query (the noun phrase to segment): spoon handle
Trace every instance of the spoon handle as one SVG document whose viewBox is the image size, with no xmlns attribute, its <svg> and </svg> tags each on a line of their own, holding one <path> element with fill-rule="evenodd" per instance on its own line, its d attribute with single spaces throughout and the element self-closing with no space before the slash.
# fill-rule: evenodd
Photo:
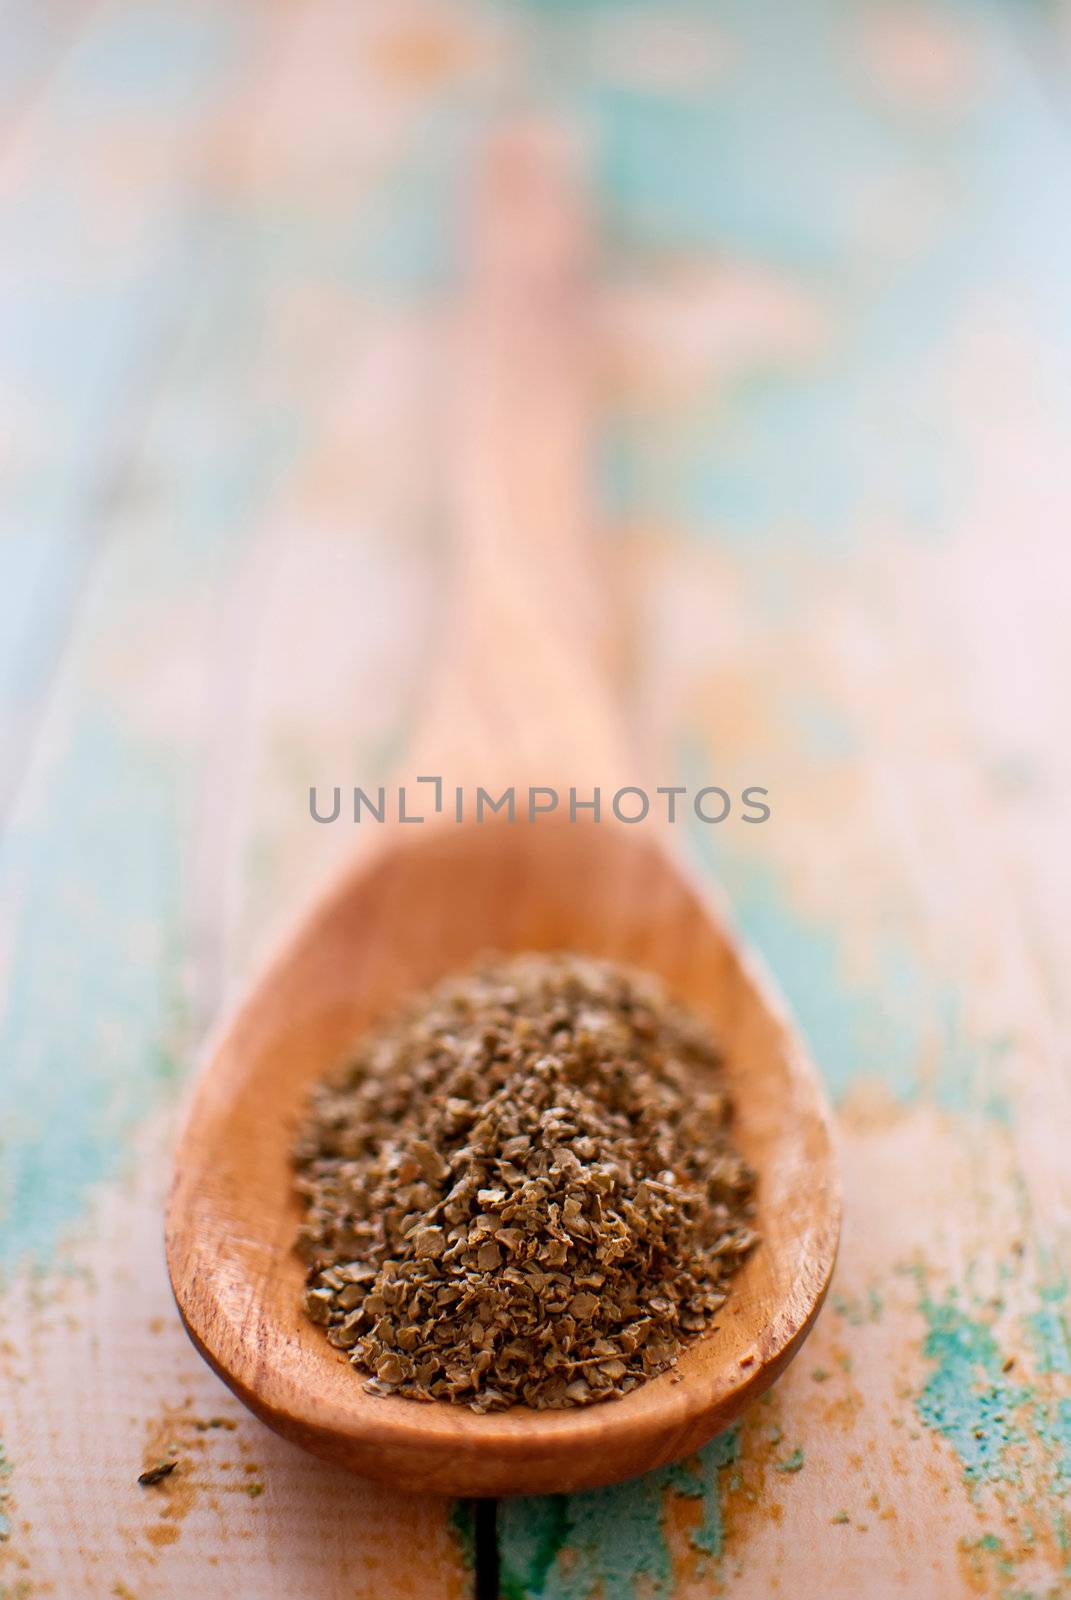
<svg viewBox="0 0 1071 1600">
<path fill-rule="evenodd" d="M 454 581 L 446 628 L 446 656 L 420 751 L 477 783 L 517 781 L 561 785 L 608 782 L 622 770 L 621 740 L 607 678 L 609 610 L 590 547 L 589 476 L 592 452 L 590 234 L 580 185 L 560 134 L 526 125 L 497 134 L 488 148 L 474 198 L 468 283 L 458 328 L 448 432 L 450 493 L 456 543 Z"/>
</svg>

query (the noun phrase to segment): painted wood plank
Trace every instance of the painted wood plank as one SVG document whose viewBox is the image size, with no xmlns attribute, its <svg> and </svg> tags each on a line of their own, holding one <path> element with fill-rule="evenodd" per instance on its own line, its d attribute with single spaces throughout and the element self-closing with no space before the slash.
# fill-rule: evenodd
<svg viewBox="0 0 1071 1600">
<path fill-rule="evenodd" d="M 0 24 L 3 28 L 5 45 L 0 60 L 0 144 L 10 138 L 59 61 L 77 29 L 89 0 L 46 0 L 36 5 L 16 0 L 0 9 Z"/>
<path fill-rule="evenodd" d="M 1 816 L 20 777 L 37 714 L 100 539 L 109 501 L 127 490 L 122 475 L 127 452 L 176 320 L 196 290 L 197 182 L 205 167 L 205 136 L 232 81 L 241 35 L 252 30 L 241 9 L 186 8 L 181 18 L 167 7 L 111 5 L 59 17 L 45 6 L 14 28 L 10 71 L 36 82 L 38 92 L 16 108 L 0 156 L 4 248 L 0 260 L 0 415 L 5 441 L 5 493 L 0 531 L 0 636 Z M 154 91 L 140 85 L 149 72 Z"/>
<path fill-rule="evenodd" d="M 355 606 L 376 604 L 375 572 L 400 617 L 417 577 L 411 558 L 380 549 L 375 507 L 345 522 L 320 477 L 349 436 L 374 454 L 386 443 L 411 454 L 416 444 L 382 377 L 414 363 L 412 318 L 379 319 L 379 307 L 354 302 L 348 328 L 366 363 L 354 376 L 347 344 L 339 362 L 292 361 L 314 304 L 284 245 L 267 252 L 247 196 L 248 160 L 275 83 L 255 84 L 242 106 L 233 188 L 194 208 L 180 300 L 148 393 L 119 371 L 141 414 L 118 447 L 121 491 L 96 509 L 103 542 L 46 699 L 3 849 L 3 1056 L 7 1096 L 3 1190 L 5 1404 L 0 1424 L 7 1460 L 0 1583 L 90 1595 L 170 1596 L 179 1588 L 289 1594 L 463 1595 L 472 1587 L 459 1534 L 443 1502 L 416 1502 L 350 1482 L 283 1446 L 233 1404 L 181 1335 L 163 1274 L 159 1228 L 176 1093 L 224 989 L 227 964 L 246 965 L 265 932 L 260 918 L 239 952 L 229 946 L 230 892 L 241 902 L 251 876 L 274 918 L 288 889 L 257 842 L 279 793 L 261 796 L 255 773 L 285 745 L 301 704 L 296 679 L 312 694 L 301 761 L 341 767 L 392 734 L 392 695 L 371 708 L 366 692 L 393 644 L 371 625 L 354 631 Z M 312 876 L 330 842 L 307 820 L 305 779 L 282 821 Z M 88 77 L 107 107 L 129 40 L 113 16 Z M 319 662 L 353 679 L 342 693 L 285 653 L 321 623 L 331 644 Z M 134 1482 L 149 1457 L 173 1448 L 181 1464 L 167 1484 L 148 1492 Z M 379 507 L 403 531 L 407 502 L 381 477 Z M 276 517 L 295 517 L 310 570 L 296 563 Z M 287 18 L 260 45 L 286 59 Z M 220 132 L 203 114 L 190 131 L 202 148 Z M 83 443 L 89 472 L 99 469 L 99 444 Z M 145 49 L 144 16 L 132 17 L 136 49 Z M 88 300 L 71 313 L 76 326 L 95 314 Z M 160 289 L 160 265 L 151 262 L 146 293 Z M 176 135 L 175 165 L 189 156 Z"/>
<path fill-rule="evenodd" d="M 176 1592 L 462 1594 L 471 1584 L 445 1511 L 343 1483 L 272 1440 L 231 1405 L 177 1335 L 154 1234 L 178 1077 L 202 1029 L 286 912 L 350 841 L 307 822 L 306 785 L 378 776 L 404 742 L 436 585 L 418 534 L 428 514 L 427 423 L 414 396 L 430 384 L 425 293 L 449 274 L 451 204 L 485 73 L 496 65 L 555 92 L 595 134 L 613 277 L 605 484 L 637 615 L 637 717 L 663 770 L 768 784 L 776 805 L 768 828 L 694 839 L 700 869 L 721 882 L 794 1001 L 840 1102 L 849 1208 L 840 1280 L 808 1352 L 737 1433 L 670 1473 L 602 1495 L 500 1508 L 504 1593 L 637 1600 L 647 1595 L 1059 1593 L 1067 1580 L 1071 1405 L 1067 1335 L 1066 1021 L 1067 773 L 1057 688 L 1068 679 L 1062 454 L 1067 334 L 1066 140 L 997 6 L 858 7 L 575 7 L 317 6 L 242 22 L 220 104 L 145 104 L 143 66 L 190 57 L 178 13 L 115 8 L 75 74 L 77 119 L 41 101 L 23 147 L 51 174 L 87 127 L 91 153 L 147 124 L 158 132 L 122 203 L 158 193 L 167 247 L 140 255 L 162 342 L 157 369 L 93 348 L 94 302 L 69 289 L 80 371 L 115 374 L 101 419 L 82 393 L 62 400 L 72 507 L 102 498 L 92 521 L 106 536 L 38 729 L 6 849 L 4 1064 L 19 1074 L 21 1164 L 3 1199 L 26 1241 L 68 1268 L 16 1276 L 3 1301 L 9 1395 L 0 1423 L 11 1468 L 0 1581 L 150 1597 Z M 173 1444 L 181 1466 L 170 1488 L 135 1492 L 135 1470 Z M 53 237 L 18 180 L 11 215 L 20 241 Z M 119 214 L 97 188 L 85 203 L 96 226 Z M 19 460 L 46 461 L 27 422 Z M 39 392 L 60 395 L 59 362 Z"/>
<path fill-rule="evenodd" d="M 1066 383 L 1066 227 L 1043 201 L 1066 183 L 1068 143 L 1003 17 L 931 6 L 906 13 L 806 6 L 771 25 L 771 12 L 721 13 L 724 72 L 710 96 L 685 93 L 706 25 L 674 57 L 674 93 L 606 83 L 599 92 L 606 192 L 619 234 L 648 258 L 644 281 L 622 284 L 610 310 L 619 349 L 606 456 L 614 515 L 631 538 L 632 587 L 643 633 L 637 678 L 649 740 L 678 782 L 768 785 L 776 801 L 770 827 L 695 838 L 696 858 L 783 982 L 840 1102 L 846 1184 L 846 1234 L 831 1303 L 803 1357 L 739 1430 L 660 1478 L 590 1496 L 507 1504 L 499 1512 L 504 1593 L 528 1600 L 639 1600 L 640 1595 L 1063 1593 L 1069 1581 L 1068 1181 L 1053 1128 L 1071 1126 L 1071 1089 L 1058 1033 L 1067 998 L 1050 980 L 1068 940 L 1052 901 L 1043 925 L 1037 896 L 1050 873 L 1067 890 L 1067 851 L 1050 824 L 1069 787 L 1057 685 L 1068 679 L 1066 493 L 1055 436 L 1066 429 Z M 634 61 L 646 63 L 665 24 L 642 8 L 628 24 Z M 614 28 L 596 10 L 593 38 L 606 51 Z M 720 249 L 716 265 L 689 259 L 703 243 Z"/>
</svg>

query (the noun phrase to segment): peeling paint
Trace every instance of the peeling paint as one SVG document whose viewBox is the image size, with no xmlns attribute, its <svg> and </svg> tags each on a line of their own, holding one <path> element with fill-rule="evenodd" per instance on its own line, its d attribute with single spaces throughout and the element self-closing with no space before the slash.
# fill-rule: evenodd
<svg viewBox="0 0 1071 1600">
<path fill-rule="evenodd" d="M 1034 1353 L 1038 1371 L 1043 1374 L 1071 1374 L 1071 1343 L 1065 1318 L 1055 1307 L 1047 1306 L 1023 1318 L 1026 1332 Z"/>
<path fill-rule="evenodd" d="M 0 1439 L 0 1542 L 6 1541 L 10 1538 L 11 1530 L 10 1518 L 7 1514 L 6 1508 L 10 1498 L 11 1491 L 9 1482 L 13 1468 L 13 1464 L 7 1456 L 3 1442 Z"/>
<path fill-rule="evenodd" d="M 1032 1397 L 1030 1389 L 1010 1384 L 1002 1372 L 1003 1356 L 988 1325 L 964 1313 L 952 1293 L 941 1303 L 925 1297 L 920 1308 L 929 1327 L 922 1354 L 936 1366 L 915 1402 L 919 1420 L 949 1440 L 963 1464 L 965 1478 L 970 1482 L 1019 1479 L 1013 1448 L 1025 1444 L 1026 1437 L 1014 1414 Z"/>
<path fill-rule="evenodd" d="M 128 737 L 108 714 L 88 715 L 49 787 L 50 800 L 31 828 L 8 837 L 0 878 L 19 900 L 23 881 L 34 884 L 21 906 L 17 939 L 13 941 L 8 1001 L 0 1026 L 0 1063 L 9 1112 L 4 1119 L 0 1169 L 0 1269 L 26 1258 L 42 1264 L 83 1211 L 85 1194 L 95 1183 L 118 1172 L 131 1131 L 153 1106 L 173 1074 L 171 1057 L 152 1041 L 174 1031 L 178 1020 L 180 964 L 175 940 L 182 901 L 180 858 L 174 843 L 181 809 L 174 762 Z M 102 848 L 103 839 L 116 841 L 116 850 Z"/>
<path fill-rule="evenodd" d="M 501 1565 L 500 1584 L 503 1600 L 528 1600 L 529 1596 L 544 1594 L 548 1573 L 565 1544 L 570 1532 L 569 1497 L 561 1495 L 541 1497 L 500 1505 L 498 1521 Z"/>
<path fill-rule="evenodd" d="M 1059 1263 L 1047 1252 L 1039 1252 L 1040 1281 L 1036 1287 L 1040 1308 L 1025 1318 L 1027 1335 L 1034 1353 L 1039 1374 L 1071 1375 L 1071 1337 L 1068 1326 L 1067 1313 L 1071 1287 Z"/>
<path fill-rule="evenodd" d="M 762 955 L 791 1006 L 835 1102 L 841 1103 L 856 1086 L 876 1080 L 893 1100 L 903 1105 L 928 1098 L 947 1111 L 978 1114 L 1005 1125 L 1011 1115 L 1003 1084 L 1011 1042 L 1007 1037 L 975 1038 L 968 1029 L 964 999 L 956 985 L 943 978 L 904 941 L 887 931 L 874 938 L 867 977 L 860 978 L 850 957 L 858 955 L 858 930 L 824 925 L 803 914 L 793 901 L 790 885 L 731 838 L 697 826 L 688 835 L 702 866 L 728 893 L 734 920 Z M 700 750 L 686 744 L 678 761 L 687 781 L 698 787 L 705 764 Z M 869 1314 L 880 1316 L 880 1304 Z"/>
<path fill-rule="evenodd" d="M 450 1525 L 459 1546 L 463 1563 L 466 1569 L 473 1569 L 475 1562 L 475 1504 L 471 1499 L 455 1500 L 450 1511 Z"/>
<path fill-rule="evenodd" d="M 735 853 L 728 843 L 716 841 L 709 830 L 694 829 L 691 837 L 704 865 L 729 894 L 735 921 L 759 950 L 795 1012 L 834 1099 L 840 1101 L 855 1084 L 869 1077 L 879 1078 L 896 1100 L 909 1101 L 918 1090 L 917 1063 L 921 1050 L 918 993 L 924 977 L 909 952 L 888 942 L 876 956 L 874 980 L 865 987 L 850 980 L 843 937 L 833 928 L 818 926 L 801 914 L 787 890 L 765 863 Z"/>
<path fill-rule="evenodd" d="M 1034 1411 L 1034 1421 L 1038 1436 L 1052 1454 L 1053 1488 L 1055 1492 L 1065 1494 L 1071 1491 L 1071 1397 L 1061 1397 L 1051 1405 L 1037 1404 Z"/>
<path fill-rule="evenodd" d="M 601 1600 L 655 1600 L 672 1593 L 673 1564 L 663 1525 L 663 1507 L 667 1492 L 701 1502 L 699 1524 L 689 1531 L 689 1542 L 705 1563 L 719 1559 L 723 1544 L 719 1473 L 739 1456 L 739 1432 L 735 1427 L 713 1441 L 697 1456 L 619 1486 L 566 1497 L 543 1497 L 505 1501 L 499 1508 L 501 1588 L 505 1600 L 585 1600 L 597 1593 Z"/>
</svg>

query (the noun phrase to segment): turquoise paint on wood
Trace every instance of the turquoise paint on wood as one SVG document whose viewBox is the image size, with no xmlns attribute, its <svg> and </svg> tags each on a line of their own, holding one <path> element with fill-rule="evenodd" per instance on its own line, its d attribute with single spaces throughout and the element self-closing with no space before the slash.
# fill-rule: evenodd
<svg viewBox="0 0 1071 1600">
<path fill-rule="evenodd" d="M 865 961 L 860 958 L 861 937 L 858 928 L 807 918 L 794 903 L 791 890 L 751 844 L 738 838 L 743 824 L 731 819 L 718 827 L 689 823 L 688 839 L 701 870 L 726 893 L 732 920 L 762 957 L 797 1018 L 834 1100 L 840 1101 L 859 1083 L 880 1083 L 892 1098 L 904 1104 L 925 1096 L 947 1110 L 1007 1123 L 1012 1112 L 1003 1084 L 1013 1040 L 1004 1036 L 979 1038 L 970 1033 L 961 989 L 920 955 L 891 918 L 872 935 Z M 677 763 L 693 792 L 707 782 L 714 763 L 690 742 L 684 742 Z M 811 757 L 820 761 L 843 759 L 822 728 L 819 740 L 811 745 Z M 778 809 L 792 798 L 773 793 L 767 798 L 773 815 L 761 828 L 776 828 Z M 830 707 L 827 724 L 837 732 L 837 747 L 847 737 L 836 708 Z M 809 720 L 812 726 L 822 704 L 812 696 Z"/>
<path fill-rule="evenodd" d="M 1026 1436 L 1017 1413 L 1031 1398 L 1031 1390 L 1010 1380 L 1002 1373 L 1003 1357 L 991 1329 L 977 1317 L 972 1317 L 951 1297 L 939 1302 L 924 1296 L 920 1306 L 928 1328 L 922 1354 L 935 1366 L 915 1402 L 919 1420 L 945 1437 L 960 1456 L 967 1482 L 1019 1480 L 1016 1449 L 1026 1444 Z"/>
<path fill-rule="evenodd" d="M 841 556 L 889 525 L 910 540 L 947 537 L 982 465 L 944 398 L 980 295 L 1020 307 L 1040 411 L 1067 414 L 1066 367 L 1071 331 L 1067 291 L 1071 230 L 1061 197 L 1071 144 L 997 7 L 984 7 L 962 36 L 970 70 L 989 79 L 988 93 L 967 92 L 928 112 L 869 81 L 865 64 L 866 10 L 818 2 L 784 7 L 726 5 L 713 20 L 734 56 L 732 67 L 705 92 L 657 92 L 584 82 L 603 152 L 601 180 L 610 229 L 635 254 L 687 259 L 703 248 L 737 264 L 757 263 L 810 303 L 825 330 L 819 351 L 803 361 L 761 355 L 738 371 L 712 372 L 708 391 L 668 406 L 663 397 L 616 420 L 607 449 L 615 513 L 745 547 L 759 541 Z M 954 30 L 964 24 L 958 7 L 933 4 L 924 13 Z M 701 33 L 696 11 L 684 9 L 679 26 Z"/>
<path fill-rule="evenodd" d="M 734 922 L 762 956 L 796 1014 L 832 1095 L 839 1100 L 859 1081 L 878 1079 L 897 1099 L 908 1100 L 918 1091 L 917 1069 L 922 1034 L 916 995 L 924 974 L 906 946 L 887 941 L 874 955 L 874 974 L 865 984 L 849 977 L 846 943 L 848 934 L 830 926 L 814 925 L 795 908 L 788 892 L 761 859 L 734 851 L 730 838 L 698 825 L 689 834 L 703 869 L 727 893 Z M 776 826 L 776 814 L 763 826 Z M 689 760 L 688 771 L 700 770 Z"/>
<path fill-rule="evenodd" d="M 1038 1516 L 1050 1520 L 1060 1542 L 1063 1538 L 1066 1497 L 1071 1490 L 1071 1398 L 1066 1393 L 1063 1367 L 1040 1359 L 1034 1382 L 1021 1382 L 999 1343 L 990 1320 L 993 1308 L 980 1296 L 963 1297 L 952 1288 L 939 1300 L 926 1290 L 925 1271 L 916 1270 L 921 1292 L 919 1308 L 927 1329 L 922 1352 L 931 1369 L 914 1402 L 919 1421 L 945 1439 L 958 1456 L 966 1485 L 975 1498 L 986 1485 L 1007 1485 L 1017 1497 L 1029 1496 Z M 1021 1542 L 1028 1549 L 1032 1539 L 1023 1533 Z"/>
<path fill-rule="evenodd" d="M 0 1094 L 11 1112 L 0 1123 L 0 1269 L 27 1260 L 44 1263 L 80 1218 L 95 1185 L 120 1173 L 135 1130 L 159 1103 L 180 1059 L 183 1069 L 192 1053 L 191 1018 L 211 997 L 191 993 L 189 953 L 195 921 L 202 939 L 215 909 L 190 903 L 190 874 L 205 786 L 225 781 L 227 774 L 208 771 L 197 734 L 178 740 L 171 729 L 128 725 L 87 673 L 89 687 L 65 684 L 62 736 L 32 772 L 39 797 L 33 816 L 12 825 L 0 846 L 0 899 L 9 921 L 7 990 L 0 1016 Z M 174 605 L 189 605 L 200 589 L 215 593 L 222 618 L 237 556 L 247 546 L 264 504 L 291 463 L 297 440 L 253 407 L 219 419 L 215 449 L 195 478 L 183 475 L 174 488 L 168 528 L 144 549 L 135 529 L 126 528 L 111 552 L 116 557 L 92 598 L 76 648 L 87 670 L 114 633 L 156 620 L 162 654 L 143 665 L 147 674 L 174 666 L 167 658 L 167 620 Z M 213 644 L 227 655 L 221 631 L 193 665 L 203 679 L 206 710 L 213 692 Z M 220 332 L 212 319 L 204 331 L 212 339 Z"/>
<path fill-rule="evenodd" d="M 222 100 L 238 62 L 236 46 L 248 19 L 241 4 L 221 11 L 156 2 L 91 11 L 81 20 L 43 87 L 38 134 L 21 154 L 20 184 L 5 203 L 5 246 L 0 274 L 0 356 L 5 382 L 17 396 L 5 463 L 5 488 L 0 517 L 0 760 L 5 772 L 0 807 L 21 774 L 37 711 L 72 620 L 84 575 L 101 540 L 110 502 L 129 471 L 129 456 L 178 318 L 195 291 L 199 270 L 195 218 L 191 211 L 186 141 L 217 100 Z M 108 206 L 87 207 L 87 177 L 104 174 L 115 162 L 114 139 L 134 118 L 139 136 L 174 152 L 171 164 L 117 189 Z M 79 140 L 80 162 L 71 163 L 69 140 Z"/>
<path fill-rule="evenodd" d="M 226 615 L 237 564 L 299 449 L 302 423 L 258 391 L 257 339 L 284 287 L 273 273 L 243 273 L 248 236 L 223 228 L 202 246 L 197 316 L 185 322 L 183 356 L 169 370 L 169 396 L 147 418 L 132 464 L 156 483 L 159 499 L 108 508 L 109 541 L 70 647 L 79 671 L 65 675 L 50 711 L 50 739 L 29 772 L 39 799 L 32 815 L 13 824 L 0 849 L 0 891 L 8 920 L 8 981 L 0 1023 L 0 1092 L 11 1111 L 0 1123 L 0 1268 L 47 1261 L 81 1218 L 96 1185 L 121 1173 L 136 1128 L 160 1105 L 176 1067 L 192 1057 L 191 1009 L 200 1023 L 210 996 L 190 992 L 193 925 L 203 940 L 216 908 L 190 904 L 190 877 L 206 784 L 226 782 L 227 773 L 206 771 L 200 730 L 155 729 L 138 703 L 136 719 L 122 713 L 122 690 L 101 669 L 114 639 L 152 627 L 158 650 L 140 664 L 148 682 L 182 667 L 201 678 L 206 717 L 215 693 L 235 690 L 213 679 L 217 664 L 239 671 L 226 646 Z M 196 659 L 177 663 L 167 643 L 170 617 L 197 613 L 205 594 L 212 596 Z M 235 391 L 236 373 L 251 387 Z"/>
<path fill-rule="evenodd" d="M 181 931 L 183 916 L 182 853 L 176 846 L 183 812 L 181 767 L 168 752 L 132 738 L 103 710 L 87 714 L 50 778 L 47 795 L 34 822 L 11 832 L 0 857 L 0 889 L 16 915 L 10 934 L 8 1002 L 0 1019 L 0 1089 L 6 1109 L 0 1134 L 0 1268 L 47 1259 L 58 1240 L 80 1219 L 91 1186 L 119 1171 L 132 1132 L 174 1074 L 174 1054 L 182 1042 Z"/>
<path fill-rule="evenodd" d="M 3 1440 L 0 1438 L 0 1544 L 10 1538 L 11 1524 L 8 1508 L 11 1494 L 10 1479 L 13 1469 L 13 1464 L 6 1454 Z"/>
<path fill-rule="evenodd" d="M 244 6 L 181 5 L 169 0 L 128 0 L 127 4 L 110 7 L 80 35 L 62 67 L 66 95 L 54 113 L 55 123 L 61 126 L 65 114 L 79 121 L 90 115 L 99 121 L 119 117 L 188 117 L 203 108 L 203 93 L 219 76 L 238 63 L 236 47 L 244 18 Z"/>
<path fill-rule="evenodd" d="M 1050 1414 L 1049 1429 L 1049 1437 L 1057 1452 L 1056 1462 L 1057 1480 L 1055 1487 L 1065 1495 L 1071 1492 L 1071 1397 L 1065 1397 L 1060 1399 Z"/>
<path fill-rule="evenodd" d="M 719 1473 L 737 1459 L 740 1444 L 736 1427 L 711 1442 L 698 1456 L 619 1486 L 570 1496 L 536 1497 L 502 1502 L 499 1509 L 499 1536 L 503 1600 L 587 1600 L 597 1594 L 603 1600 L 656 1600 L 671 1593 L 673 1564 L 664 1529 L 664 1502 L 668 1493 L 700 1501 L 701 1519 L 689 1538 L 701 1557 L 701 1568 L 721 1555 L 723 1541 Z"/>
<path fill-rule="evenodd" d="M 464 1566 L 471 1571 L 474 1567 L 476 1556 L 475 1502 L 471 1500 L 458 1500 L 452 1504 L 450 1514 L 451 1529 L 458 1544 Z"/>
<path fill-rule="evenodd" d="M 592 93 L 604 130 L 611 227 L 639 252 L 681 254 L 703 241 L 741 257 L 776 262 L 806 286 L 829 273 L 851 304 L 834 331 L 843 342 L 822 372 L 806 374 L 751 373 L 730 397 L 728 426 L 719 402 L 689 412 L 694 443 L 681 457 L 645 447 L 643 426 L 624 442 L 622 517 L 644 512 L 702 535 L 776 542 L 786 526 L 810 548 L 850 553 L 861 536 L 860 486 L 903 511 L 907 532 L 930 535 L 958 484 L 943 464 L 952 440 L 935 449 L 905 409 L 927 368 L 919 341 L 944 337 L 949 294 L 962 288 L 963 237 L 942 236 L 943 262 L 930 255 L 855 316 L 851 312 L 882 263 L 852 233 L 851 201 L 863 165 L 907 172 L 913 159 L 953 183 L 977 170 L 973 155 L 960 160 L 958 134 L 906 125 L 874 133 L 874 112 L 848 105 L 856 91 L 829 44 L 848 12 L 806 4 L 786 20 L 763 7 L 718 7 L 715 20 L 744 45 L 725 113 L 702 105 L 682 111 L 613 89 Z M 869 984 L 844 979 L 845 928 L 809 928 L 782 883 L 750 881 L 747 865 L 736 864 L 743 916 L 806 1015 L 816 1050 L 841 1093 L 872 1070 L 902 1099 L 915 1092 L 921 1016 L 932 998 L 909 954 L 894 945 L 878 956 Z M 582 1580 L 612 1584 L 610 1600 L 666 1583 L 668 1557 L 661 1539 L 660 1495 L 683 1485 L 668 1479 L 605 1493 L 593 1501 L 541 1502 L 515 1514 L 513 1555 L 538 1592 L 564 1593 L 557 1554 L 575 1515 Z M 437 282 L 447 261 L 434 204 L 450 163 L 400 164 L 338 258 L 338 234 L 322 224 L 317 248 L 341 282 L 391 284 L 402 294 Z M 41 1237 L 43 1250 L 78 1215 L 88 1186 L 121 1159 L 124 1140 L 147 1106 L 142 1075 L 169 1007 L 163 975 L 155 995 L 142 973 L 122 996 L 144 1044 L 112 1058 L 117 1078 L 108 1092 L 95 1053 L 76 1060 L 76 1094 L 58 1110 L 76 1120 L 89 1104 L 91 1143 L 71 1150 L 59 1206 Z M 142 71 L 169 113 L 182 103 L 181 73 L 214 63 L 193 23 L 154 21 L 155 11 L 120 48 L 115 33 L 77 58 L 82 108 L 118 102 L 141 117 L 150 109 L 139 85 Z M 80 300 L 67 322 L 56 312 L 53 344 L 33 343 L 48 407 L 70 402 L 62 386 L 68 333 L 83 340 L 81 370 L 97 370 L 127 335 L 126 302 L 103 293 Z M 240 506 L 257 461 L 242 457 L 231 480 L 212 476 L 212 449 L 194 444 L 185 464 L 177 440 L 168 480 L 192 540 L 211 540 L 217 519 Z M 122 731 L 80 730 L 71 773 L 92 756 L 106 777 L 150 763 L 157 815 L 144 834 L 161 838 L 182 807 L 183 773 Z M 77 515 L 103 482 L 93 401 L 79 391 L 68 434 L 59 429 L 58 455 L 86 471 L 50 514 L 66 538 L 65 505 Z M 296 272 L 309 260 L 305 213 L 227 220 L 247 249 L 227 258 L 262 270 L 264 249 Z M 1008 241 L 1021 241 L 1052 166 L 1017 100 L 1007 114 L 1012 189 L 1032 164 L 1039 175 L 1000 221 Z M 938 1093 L 942 1103 L 969 1111 L 976 1062 L 951 996 L 942 1015 Z M 162 873 L 152 886 L 144 842 L 122 879 L 113 928 L 121 951 L 127 917 L 170 918 L 176 889 Z M 932 1357 L 939 1373 L 978 1372 L 983 1391 L 993 1376 L 974 1336 L 944 1325 Z M 1041 257 L 1066 265 L 1065 232 L 1053 227 L 1054 189 L 1025 245 L 1031 286 Z M 35 846 L 44 901 L 58 892 L 48 862 L 69 859 L 54 816 Z M 814 129 L 800 119 L 800 84 L 814 74 L 835 96 Z M 715 1556 L 722 1542 L 712 1473 L 702 1478 L 703 1537 Z M 789 72 L 770 83 L 766 45 L 788 39 Z M 838 188 L 831 196 L 814 177 L 833 154 Z M 871 399 L 866 390 L 901 346 L 907 351 Z M 1059 1407 L 1045 1423 L 1057 1441 L 1071 1420 Z M 41 906 L 37 927 L 62 926 L 54 904 Z M 229 345 L 236 371 L 258 336 Z M 223 375 L 220 414 L 233 402 L 232 376 Z M 121 800 L 108 836 L 114 845 L 126 811 Z M 225 432 L 218 447 L 233 458 L 234 433 Z M 769 117 L 771 99 L 787 106 L 780 122 Z M 119 371 L 115 393 L 122 399 L 130 374 Z M 991 272 L 993 257 L 978 251 L 979 271 Z M 37 585 L 48 604 L 54 596 L 48 577 Z M 51 479 L 33 491 L 53 495 Z M 1066 312 L 1065 291 L 1051 301 Z"/>
<path fill-rule="evenodd" d="M 1033 1348 L 1038 1371 L 1044 1374 L 1071 1374 L 1071 1341 L 1065 1316 L 1056 1307 L 1046 1306 L 1025 1318 L 1027 1336 Z"/>
<path fill-rule="evenodd" d="M 1041 1257 L 1042 1278 L 1037 1287 L 1039 1308 L 1025 1317 L 1026 1334 L 1033 1348 L 1038 1371 L 1044 1375 L 1054 1374 L 1065 1376 L 1071 1374 L 1071 1335 L 1069 1331 L 1068 1314 L 1071 1307 L 1071 1285 L 1052 1252 L 1042 1252 Z"/>
<path fill-rule="evenodd" d="M 3 48 L 0 52 L 0 127 L 9 132 L 17 127 L 35 89 L 80 21 L 79 7 L 63 0 L 25 0 L 19 4 L 7 4 L 3 11 Z"/>
</svg>

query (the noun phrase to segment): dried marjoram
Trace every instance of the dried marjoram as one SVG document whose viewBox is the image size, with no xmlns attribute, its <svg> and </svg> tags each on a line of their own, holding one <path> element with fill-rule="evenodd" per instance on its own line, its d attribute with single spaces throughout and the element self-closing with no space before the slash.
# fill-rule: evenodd
<svg viewBox="0 0 1071 1600">
<path fill-rule="evenodd" d="M 306 1312 L 363 1373 L 369 1392 L 461 1402 L 480 1412 L 522 1403 L 537 1408 L 577 1406 L 621 1395 L 675 1363 L 682 1344 L 705 1330 L 726 1299 L 728 1280 L 756 1239 L 751 1227 L 753 1175 L 728 1140 L 730 1105 L 720 1079 L 718 1050 L 705 1024 L 669 1001 L 654 979 L 603 961 L 567 954 L 527 954 L 445 980 L 365 1039 L 345 1072 L 317 1086 L 294 1154 L 297 1187 L 307 1208 L 298 1245 L 309 1267 Z"/>
</svg>

